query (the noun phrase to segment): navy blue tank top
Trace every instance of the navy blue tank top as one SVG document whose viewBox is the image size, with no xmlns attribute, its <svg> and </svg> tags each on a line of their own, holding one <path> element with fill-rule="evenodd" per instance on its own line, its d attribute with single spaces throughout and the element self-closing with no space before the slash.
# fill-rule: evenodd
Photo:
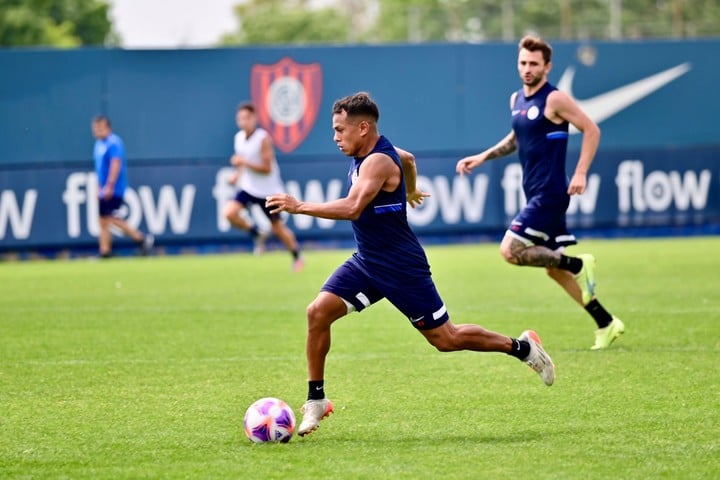
<svg viewBox="0 0 720 480">
<path fill-rule="evenodd" d="M 430 269 L 425 253 L 416 236 L 412 231 L 407 220 L 406 187 L 401 162 L 394 146 L 382 135 L 368 156 L 374 153 L 381 153 L 390 157 L 400 170 L 401 180 L 397 188 L 391 192 L 381 190 L 362 212 L 357 220 L 351 221 L 358 250 L 353 255 L 356 264 L 377 280 L 401 286 L 410 277 L 430 277 Z M 354 157 L 348 176 L 348 190 L 356 178 L 366 157 Z"/>
<path fill-rule="evenodd" d="M 568 182 L 565 166 L 568 138 L 568 122 L 556 124 L 547 119 L 544 115 L 545 108 L 548 95 L 557 88 L 546 82 L 542 88 L 527 98 L 521 88 L 517 93 L 512 110 L 512 126 L 517 139 L 518 153 L 523 169 L 523 189 L 528 200 L 540 194 L 567 194 Z"/>
</svg>

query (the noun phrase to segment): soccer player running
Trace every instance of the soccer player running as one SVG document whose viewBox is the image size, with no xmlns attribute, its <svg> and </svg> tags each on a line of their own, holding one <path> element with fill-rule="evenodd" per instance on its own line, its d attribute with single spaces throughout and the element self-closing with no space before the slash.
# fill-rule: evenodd
<svg viewBox="0 0 720 480">
<path fill-rule="evenodd" d="M 112 236 L 111 227 L 115 226 L 140 245 L 142 254 L 149 254 L 155 241 L 152 234 L 144 234 L 130 226 L 126 221 L 118 216 L 118 212 L 123 203 L 124 194 L 128 184 L 126 155 L 122 139 L 112 131 L 111 123 L 108 117 L 100 115 L 92 119 L 91 126 L 93 135 L 96 139 L 93 152 L 95 169 L 97 178 L 99 191 L 98 195 L 100 232 L 98 237 L 99 247 L 99 254 L 101 258 L 110 258 L 112 248 Z"/>
<path fill-rule="evenodd" d="M 486 330 L 475 324 L 454 325 L 450 320 L 447 310 L 434 285 L 425 252 L 408 224 L 406 202 L 413 207 L 422 203 L 427 194 L 416 188 L 417 173 L 413 154 L 392 146 L 389 140 L 378 132 L 379 109 L 367 93 L 360 92 L 334 102 L 333 117 L 334 140 L 345 155 L 353 157 L 348 176 L 348 193 L 344 198 L 322 203 L 301 202 L 286 193 L 269 196 L 266 203 L 275 213 L 283 211 L 336 220 L 351 220 L 357 247 L 356 252 L 330 276 L 307 309 L 308 326 L 306 348 L 309 376 L 309 397 L 302 408 L 303 416 L 297 434 L 304 436 L 317 428 L 321 419 L 333 412 L 333 405 L 324 392 L 325 363 L 331 342 L 331 326 L 334 321 L 355 310 L 360 311 L 384 298 L 388 299 L 434 347 L 443 352 L 466 350 L 507 353 L 523 361 L 539 374 L 546 385 L 552 385 L 555 377 L 554 365 L 534 331 L 524 331 L 517 339 Z"/>
<path fill-rule="evenodd" d="M 517 150 L 523 169 L 523 190 L 528 201 L 526 206 L 512 221 L 501 243 L 500 250 L 506 262 L 521 266 L 545 267 L 549 276 L 592 316 L 598 327 L 595 333 L 595 342 L 591 349 L 605 349 L 624 332 L 624 324 L 601 305 L 595 295 L 595 257 L 590 254 L 581 254 L 576 257 L 563 255 L 564 247 L 577 243 L 575 237 L 567 231 L 565 215 L 571 195 L 583 194 L 586 188 L 587 174 L 599 144 L 600 130 L 568 95 L 557 89 L 546 80 L 551 67 L 552 48 L 544 40 L 527 35 L 519 43 L 518 70 L 524 87 L 510 96 L 512 131 L 497 144 L 481 153 L 463 158 L 457 162 L 456 171 L 462 175 L 490 160 L 505 156 Z M 565 166 L 569 124 L 574 125 L 583 135 L 579 160 L 569 184 L 565 171 Z"/>
<path fill-rule="evenodd" d="M 229 162 L 238 169 L 230 178 L 230 184 L 235 184 L 240 177 L 240 187 L 235 197 L 226 204 L 223 214 L 234 227 L 250 233 L 255 244 L 254 252 L 257 256 L 263 252 L 268 233 L 261 231 L 242 216 L 243 210 L 248 208 L 253 204 L 259 205 L 271 223 L 272 231 L 282 242 L 293 257 L 292 270 L 298 272 L 302 270 L 304 263 L 300 255 L 298 243 L 294 234 L 285 224 L 278 213 L 272 214 L 265 205 L 265 197 L 284 190 L 279 168 L 276 161 L 272 139 L 268 132 L 258 126 L 254 104 L 245 102 L 239 106 L 236 113 L 236 121 L 239 129 L 234 138 L 234 153 Z"/>
</svg>

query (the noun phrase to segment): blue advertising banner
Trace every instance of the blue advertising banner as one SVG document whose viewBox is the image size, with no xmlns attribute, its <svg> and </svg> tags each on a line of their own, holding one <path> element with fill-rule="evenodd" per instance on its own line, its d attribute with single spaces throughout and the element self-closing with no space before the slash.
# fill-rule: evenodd
<svg viewBox="0 0 720 480">
<path fill-rule="evenodd" d="M 569 210 L 568 220 L 571 227 L 600 228 L 631 226 L 686 225 L 720 222 L 720 163 L 716 161 L 720 149 L 662 150 L 628 154 L 602 153 L 597 157 L 584 195 L 573 197 Z M 223 205 L 235 195 L 235 187 L 227 182 L 233 170 L 229 167 L 185 164 L 173 166 L 134 166 L 131 171 L 131 187 L 126 193 L 126 216 L 130 224 L 155 234 L 159 241 L 172 243 L 223 242 L 246 238 L 246 234 L 232 229 L 222 215 Z M 3 250 L 64 245 L 70 246 L 94 243 L 98 233 L 97 182 L 93 171 L 68 168 L 0 171 L 1 185 L 13 185 L 0 191 L 0 236 Z M 417 185 L 431 195 L 420 208 L 408 210 L 409 220 L 419 234 L 467 234 L 502 231 L 525 202 L 520 164 L 512 158 L 488 163 L 471 176 L 457 176 L 454 172 L 456 157 L 434 157 L 417 159 L 420 173 Z M 284 165 L 287 192 L 301 199 L 318 203 L 345 195 L 347 159 L 338 154 L 335 161 Z M 301 240 L 347 237 L 351 235 L 350 223 L 319 219 L 300 215 L 286 220 Z M 263 226 L 266 219 L 254 211 L 254 219 Z"/>
<path fill-rule="evenodd" d="M 92 172 L 90 118 L 98 113 L 108 115 L 127 146 L 131 188 L 126 195 L 128 222 L 155 234 L 160 242 L 177 243 L 242 241 L 246 234 L 231 230 L 222 215 L 222 206 L 235 190 L 227 181 L 235 124 L 235 107 L 243 99 L 256 103 L 260 123 L 273 137 L 287 190 L 300 198 L 319 202 L 344 195 L 347 161 L 333 144 L 330 109 L 335 99 L 360 90 L 368 90 L 381 105 L 380 132 L 416 155 L 420 172 L 419 186 L 432 194 L 423 207 L 408 213 L 418 233 L 431 235 L 501 232 L 524 202 L 517 157 L 493 161 L 467 178 L 454 175 L 456 160 L 494 144 L 510 130 L 509 95 L 521 86 L 516 71 L 517 46 L 509 43 L 333 47 L 289 47 L 146 51 L 87 49 L 65 51 L 0 49 L 0 251 L 92 245 L 97 235 L 97 185 Z M 720 48 L 720 40 L 683 41 L 555 43 L 550 81 L 574 98 L 602 130 L 601 146 L 590 173 L 587 193 L 572 200 L 568 219 L 572 228 L 607 228 L 643 226 L 705 225 L 720 223 L 720 127 L 714 116 L 720 108 L 720 98 L 714 94 L 715 65 L 708 61 Z M 300 239 L 350 238 L 349 224 L 298 216 L 287 220 Z M 582 137 L 572 134 L 567 169 L 573 170 Z"/>
</svg>

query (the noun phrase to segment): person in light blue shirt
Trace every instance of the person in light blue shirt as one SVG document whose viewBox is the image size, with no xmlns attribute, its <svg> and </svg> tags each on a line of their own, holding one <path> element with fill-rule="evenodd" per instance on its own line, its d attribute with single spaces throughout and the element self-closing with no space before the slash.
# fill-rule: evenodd
<svg viewBox="0 0 720 480">
<path fill-rule="evenodd" d="M 102 258 L 110 257 L 112 248 L 112 236 L 111 227 L 115 226 L 141 246 L 142 254 L 148 254 L 154 243 L 154 237 L 150 234 L 145 234 L 130 226 L 124 219 L 119 216 L 119 211 L 124 202 L 123 197 L 128 186 L 127 173 L 127 164 L 124 145 L 122 139 L 112 131 L 110 120 L 105 116 L 100 115 L 93 118 L 91 127 L 93 135 L 96 139 L 93 152 L 94 162 L 98 185 L 98 192 L 100 232 L 98 239 L 99 243 L 99 253 Z"/>
</svg>

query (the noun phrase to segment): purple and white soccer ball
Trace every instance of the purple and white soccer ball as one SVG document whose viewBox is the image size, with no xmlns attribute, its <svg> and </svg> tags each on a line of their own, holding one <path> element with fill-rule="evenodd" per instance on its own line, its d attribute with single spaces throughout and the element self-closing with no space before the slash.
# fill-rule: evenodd
<svg viewBox="0 0 720 480">
<path fill-rule="evenodd" d="M 293 435 L 296 421 L 294 413 L 291 407 L 285 402 L 276 398 L 269 397 L 260 399 L 255 402 L 247 409 L 244 419 L 244 427 L 246 435 L 251 441 L 256 443 L 277 442 L 287 443 Z"/>
</svg>

